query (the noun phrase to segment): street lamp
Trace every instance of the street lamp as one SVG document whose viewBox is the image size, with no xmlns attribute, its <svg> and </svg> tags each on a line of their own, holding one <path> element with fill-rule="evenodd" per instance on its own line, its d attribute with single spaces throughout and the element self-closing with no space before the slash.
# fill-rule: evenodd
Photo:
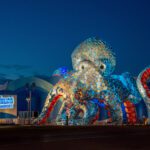
<svg viewBox="0 0 150 150">
<path fill-rule="evenodd" d="M 29 97 L 26 98 L 26 100 L 28 104 L 28 114 L 29 124 L 31 124 L 31 95 L 32 97 L 31 93 L 31 89 L 29 92 Z"/>
<path fill-rule="evenodd" d="M 29 122 L 29 126 L 31 123 L 31 105 L 32 95 L 32 91 L 35 87 L 36 86 L 35 83 L 32 83 L 31 87 L 27 82 L 26 87 L 29 92 L 29 96 L 25 98 L 27 99 L 26 100 L 28 104 L 28 109 L 29 117 L 28 115 Z"/>
</svg>

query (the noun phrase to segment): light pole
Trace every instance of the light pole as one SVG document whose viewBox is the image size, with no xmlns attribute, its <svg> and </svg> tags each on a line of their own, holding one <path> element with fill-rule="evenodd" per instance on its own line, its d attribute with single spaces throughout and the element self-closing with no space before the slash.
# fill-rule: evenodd
<svg viewBox="0 0 150 150">
<path fill-rule="evenodd" d="M 30 89 L 29 93 L 29 97 L 26 98 L 26 100 L 28 104 L 28 113 L 29 125 L 31 124 L 31 98 L 32 94 L 31 96 L 32 93 Z"/>
<path fill-rule="evenodd" d="M 29 116 L 28 114 L 29 124 L 31 124 L 31 113 L 32 109 L 31 111 L 31 106 L 32 102 L 31 104 L 32 98 L 32 92 L 35 88 L 36 86 L 37 85 L 33 82 L 30 86 L 28 82 L 26 85 L 27 91 L 29 94 L 27 98 L 26 96 L 26 100 L 28 104 L 28 112 Z"/>
</svg>

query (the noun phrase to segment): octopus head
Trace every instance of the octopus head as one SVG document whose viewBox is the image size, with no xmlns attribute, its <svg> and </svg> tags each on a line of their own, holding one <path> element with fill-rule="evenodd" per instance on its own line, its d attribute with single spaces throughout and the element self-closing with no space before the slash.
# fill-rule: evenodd
<svg viewBox="0 0 150 150">
<path fill-rule="evenodd" d="M 94 38 L 89 38 L 83 42 L 78 46 L 76 48 L 72 54 L 72 61 L 73 69 L 78 72 L 86 74 L 90 74 L 94 72 L 96 73 L 97 72 L 102 76 L 107 76 L 111 74 L 114 70 L 116 64 L 116 60 L 113 53 L 112 52 L 106 45 L 105 43 L 98 39 Z"/>
</svg>

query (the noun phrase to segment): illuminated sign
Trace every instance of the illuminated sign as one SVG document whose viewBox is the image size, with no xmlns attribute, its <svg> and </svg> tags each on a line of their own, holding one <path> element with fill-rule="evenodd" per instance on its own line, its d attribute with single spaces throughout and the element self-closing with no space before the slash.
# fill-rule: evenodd
<svg viewBox="0 0 150 150">
<path fill-rule="evenodd" d="M 0 109 L 13 109 L 14 107 L 15 100 L 13 96 L 3 97 L 5 96 L 0 96 Z"/>
</svg>

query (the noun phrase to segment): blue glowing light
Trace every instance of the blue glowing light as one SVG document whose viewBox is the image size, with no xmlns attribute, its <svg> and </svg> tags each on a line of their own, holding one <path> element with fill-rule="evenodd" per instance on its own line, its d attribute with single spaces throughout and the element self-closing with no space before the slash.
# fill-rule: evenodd
<svg viewBox="0 0 150 150">
<path fill-rule="evenodd" d="M 5 97 L 1 96 L 0 99 L 0 109 L 13 109 L 14 107 L 14 97 L 10 96 L 11 97 Z"/>
</svg>

